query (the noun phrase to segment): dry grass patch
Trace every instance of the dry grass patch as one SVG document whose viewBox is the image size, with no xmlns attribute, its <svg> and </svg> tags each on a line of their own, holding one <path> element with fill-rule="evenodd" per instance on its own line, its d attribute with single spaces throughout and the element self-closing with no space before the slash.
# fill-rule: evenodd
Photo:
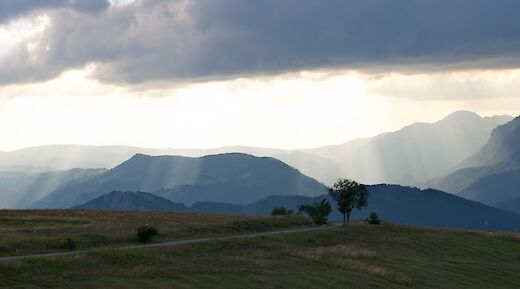
<svg viewBox="0 0 520 289">
<path fill-rule="evenodd" d="M 274 254 L 270 252 L 263 250 L 252 250 L 246 254 L 234 255 L 228 256 L 223 258 L 223 262 L 226 264 L 240 264 L 262 268 L 271 268 L 275 266 L 276 262 L 274 259 Z"/>
<path fill-rule="evenodd" d="M 363 273 L 382 278 L 388 281 L 394 282 L 403 285 L 411 285 L 412 283 L 411 279 L 407 276 L 393 271 L 383 267 L 369 264 L 366 260 L 367 260 L 377 257 L 377 253 L 375 251 L 364 249 L 352 244 L 338 244 L 330 246 L 311 248 L 297 249 L 292 251 L 290 255 L 330 265 L 341 267 L 354 272 Z"/>
<path fill-rule="evenodd" d="M 318 261 L 324 258 L 334 257 L 369 258 L 375 257 L 377 254 L 376 252 L 360 248 L 358 246 L 352 245 L 337 244 L 335 245 L 324 247 L 309 248 L 299 249 L 293 250 L 292 255 L 312 260 Z"/>
</svg>

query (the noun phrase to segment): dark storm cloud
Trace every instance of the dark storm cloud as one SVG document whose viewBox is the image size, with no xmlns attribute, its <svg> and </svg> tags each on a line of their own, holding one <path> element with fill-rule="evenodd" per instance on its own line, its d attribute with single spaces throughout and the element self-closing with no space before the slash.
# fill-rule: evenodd
<svg viewBox="0 0 520 289">
<path fill-rule="evenodd" d="M 2 0 L 0 3 L 0 22 L 11 19 L 39 9 L 58 8 L 64 8 L 75 9 L 79 11 L 90 12 L 94 12 L 104 10 L 109 6 L 109 2 L 106 0 Z"/>
<path fill-rule="evenodd" d="M 145 0 L 131 5 L 111 8 L 100 14 L 93 15 L 62 9 L 49 14 L 53 23 L 44 39 L 46 50 L 36 63 L 27 63 L 24 57 L 14 57 L 9 66 L 13 71 L 0 72 L 0 80 L 19 81 L 53 77 L 60 71 L 92 62 L 97 63 L 96 77 L 107 82 L 140 82 L 152 80 L 206 78 L 251 74 L 266 74 L 297 70 L 329 67 L 387 69 L 400 69 L 412 65 L 444 69 L 466 67 L 475 68 L 503 66 L 517 67 L 520 63 L 520 0 L 438 0 L 432 1 L 410 0 L 329 0 L 325 1 L 309 0 L 205 0 L 183 1 Z"/>
</svg>

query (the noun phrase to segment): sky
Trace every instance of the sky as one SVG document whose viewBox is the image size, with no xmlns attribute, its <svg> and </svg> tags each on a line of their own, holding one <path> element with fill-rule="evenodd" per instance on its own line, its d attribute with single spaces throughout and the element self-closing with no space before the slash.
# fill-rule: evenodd
<svg viewBox="0 0 520 289">
<path fill-rule="evenodd" d="M 520 10 L 520 2 L 511 0 L 366 1 L 344 0 L 317 1 L 305 0 L 221 0 L 217 1 L 167 0 L 118 1 L 94 0 L 7 0 L 0 3 L 0 150 L 12 150 L 24 147 L 56 143 L 102 145 L 122 144 L 149 147 L 205 148 L 232 145 L 243 145 L 284 148 L 303 148 L 342 143 L 352 139 L 395 130 L 414 122 L 433 122 L 457 110 L 472 110 L 483 116 L 506 114 L 517 116 L 520 110 L 520 19 L 515 13 Z"/>
</svg>

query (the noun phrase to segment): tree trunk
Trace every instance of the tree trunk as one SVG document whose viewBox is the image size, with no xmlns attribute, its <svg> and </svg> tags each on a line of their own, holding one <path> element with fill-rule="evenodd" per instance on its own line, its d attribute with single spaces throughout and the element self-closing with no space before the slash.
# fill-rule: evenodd
<svg viewBox="0 0 520 289">
<path fill-rule="evenodd" d="M 346 221 L 345 222 L 346 214 L 345 212 L 343 215 L 343 225 L 341 226 L 345 227 Z"/>
<path fill-rule="evenodd" d="M 349 223 L 350 213 L 347 213 L 347 226 L 349 226 Z"/>
</svg>

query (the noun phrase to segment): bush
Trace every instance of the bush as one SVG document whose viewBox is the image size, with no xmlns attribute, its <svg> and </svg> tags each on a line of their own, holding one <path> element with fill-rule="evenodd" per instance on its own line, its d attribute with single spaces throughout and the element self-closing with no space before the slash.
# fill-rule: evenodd
<svg viewBox="0 0 520 289">
<path fill-rule="evenodd" d="M 328 217 L 332 211 L 332 208 L 329 202 L 325 199 L 323 199 L 320 203 L 306 204 L 304 204 L 299 206 L 299 212 L 305 213 L 307 215 L 317 224 L 320 225 L 326 224 L 328 220 Z"/>
<path fill-rule="evenodd" d="M 136 229 L 137 233 L 137 240 L 140 242 L 145 243 L 151 240 L 152 237 L 159 234 L 158 230 L 156 228 L 146 225 L 142 226 L 141 226 Z"/>
<path fill-rule="evenodd" d="M 380 224 L 380 219 L 375 212 L 372 212 L 369 216 L 368 220 L 369 224 Z"/>
<path fill-rule="evenodd" d="M 61 243 L 60 248 L 60 249 L 67 250 L 73 250 L 77 247 L 76 246 L 74 242 L 71 238 L 67 238 Z"/>
<path fill-rule="evenodd" d="M 276 207 L 272 209 L 271 215 L 289 215 L 293 214 L 293 210 L 287 209 L 285 207 L 281 206 L 282 207 Z"/>
</svg>

